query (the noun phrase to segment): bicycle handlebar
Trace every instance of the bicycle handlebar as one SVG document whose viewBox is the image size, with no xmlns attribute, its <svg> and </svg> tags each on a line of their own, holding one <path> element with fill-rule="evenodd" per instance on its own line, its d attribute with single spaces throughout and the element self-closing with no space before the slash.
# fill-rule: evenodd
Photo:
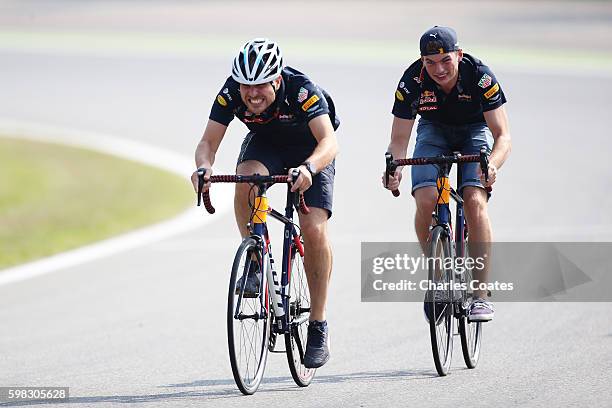
<svg viewBox="0 0 612 408">
<path fill-rule="evenodd" d="M 206 180 L 203 178 L 207 170 L 203 168 L 197 169 L 198 179 L 198 194 L 197 205 L 200 207 L 202 200 L 207 211 L 212 215 L 216 211 L 211 202 L 209 191 L 202 191 L 205 181 L 213 183 L 247 183 L 260 184 L 293 183 L 299 176 L 299 170 L 295 169 L 291 176 L 285 175 L 274 175 L 266 176 L 257 174 L 251 175 L 213 175 Z M 303 214 L 310 214 L 310 209 L 306 204 L 302 193 L 295 192 L 295 198 L 294 203 Z"/>
<path fill-rule="evenodd" d="M 388 186 L 389 178 L 391 173 L 395 174 L 396 168 L 397 170 L 398 164 L 393 159 L 393 157 L 391 153 L 387 152 L 385 155 L 386 162 L 385 181 L 385 186 Z M 399 190 L 395 189 L 397 190 L 392 190 L 392 194 L 397 198 L 400 194 Z"/>
<path fill-rule="evenodd" d="M 489 160 L 489 156 L 485 147 L 482 147 L 479 154 L 463 155 L 459 153 L 449 156 L 428 157 L 416 158 L 398 159 L 394 160 L 392 154 L 388 152 L 385 155 L 386 162 L 385 181 L 385 186 L 389 185 L 388 184 L 390 174 L 394 174 L 398 166 L 415 165 L 442 164 L 462 163 L 473 162 L 479 162 L 481 170 L 485 176 L 485 181 L 489 180 L 488 168 Z M 392 194 L 397 198 L 400 194 L 399 190 L 392 190 Z"/>
</svg>

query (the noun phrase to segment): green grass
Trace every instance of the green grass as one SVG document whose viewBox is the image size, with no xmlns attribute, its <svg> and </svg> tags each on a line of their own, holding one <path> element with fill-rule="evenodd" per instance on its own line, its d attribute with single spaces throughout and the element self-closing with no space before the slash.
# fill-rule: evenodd
<svg viewBox="0 0 612 408">
<path fill-rule="evenodd" d="M 0 269 L 74 248 L 170 217 L 187 208 L 193 196 L 189 181 L 168 172 L 134 162 L 79 148 L 0 137 Z"/>
</svg>

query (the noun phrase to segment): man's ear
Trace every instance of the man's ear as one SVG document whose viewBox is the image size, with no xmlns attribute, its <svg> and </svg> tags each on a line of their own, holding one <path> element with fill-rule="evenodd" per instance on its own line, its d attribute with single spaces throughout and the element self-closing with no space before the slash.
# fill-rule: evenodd
<svg viewBox="0 0 612 408">
<path fill-rule="evenodd" d="M 273 86 L 276 92 L 277 91 L 280 87 L 282 79 L 282 76 L 280 76 L 273 81 Z"/>
</svg>

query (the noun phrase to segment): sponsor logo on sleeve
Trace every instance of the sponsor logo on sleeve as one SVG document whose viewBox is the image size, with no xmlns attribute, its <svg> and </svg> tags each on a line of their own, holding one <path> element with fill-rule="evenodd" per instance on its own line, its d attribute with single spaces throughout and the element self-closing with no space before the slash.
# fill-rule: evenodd
<svg viewBox="0 0 612 408">
<path fill-rule="evenodd" d="M 489 99 L 499 91 L 499 85 L 497 82 L 491 89 L 484 94 L 484 95 L 486 99 Z"/>
<path fill-rule="evenodd" d="M 404 97 L 400 91 L 398 90 L 396 90 L 395 95 L 397 99 L 397 100 L 402 101 L 404 101 Z"/>
<path fill-rule="evenodd" d="M 227 87 L 223 89 L 222 93 L 225 94 L 228 100 L 231 101 L 233 100 L 232 97 L 229 92 L 229 91 Z"/>
<path fill-rule="evenodd" d="M 398 88 L 404 91 L 407 96 L 408 94 L 409 96 L 410 92 L 405 85 L 405 82 L 401 81 L 399 84 Z"/>
<path fill-rule="evenodd" d="M 316 95 L 314 95 L 308 99 L 302 106 L 302 110 L 305 112 L 313 105 L 318 101 L 319 101 L 319 97 Z"/>
<path fill-rule="evenodd" d="M 491 85 L 492 81 L 492 77 L 485 73 L 481 78 L 478 83 L 478 86 L 484 89 L 488 88 Z"/>
<path fill-rule="evenodd" d="M 421 80 L 419 77 L 414 77 L 413 79 L 417 84 L 421 84 L 422 81 Z"/>
<path fill-rule="evenodd" d="M 227 102 L 223 96 L 222 95 L 218 95 L 217 97 L 217 101 L 221 106 L 225 107 L 227 106 Z"/>
<path fill-rule="evenodd" d="M 308 90 L 303 87 L 302 86 L 299 90 L 297 99 L 298 103 L 302 103 L 303 102 L 307 99 L 308 95 Z"/>
</svg>

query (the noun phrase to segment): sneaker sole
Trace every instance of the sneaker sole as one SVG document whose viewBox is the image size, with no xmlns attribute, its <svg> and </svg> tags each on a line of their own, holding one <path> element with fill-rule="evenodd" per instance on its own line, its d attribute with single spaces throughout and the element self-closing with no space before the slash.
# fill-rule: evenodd
<svg viewBox="0 0 612 408">
<path fill-rule="evenodd" d="M 330 358 L 330 354 L 328 354 L 325 360 L 321 363 L 317 365 L 312 365 L 304 363 L 304 367 L 310 369 L 314 369 L 319 368 L 326 364 L 329 360 Z"/>
<path fill-rule="evenodd" d="M 494 316 L 495 315 L 479 315 L 475 316 L 468 316 L 468 321 L 471 322 L 487 322 L 492 320 Z"/>
</svg>

